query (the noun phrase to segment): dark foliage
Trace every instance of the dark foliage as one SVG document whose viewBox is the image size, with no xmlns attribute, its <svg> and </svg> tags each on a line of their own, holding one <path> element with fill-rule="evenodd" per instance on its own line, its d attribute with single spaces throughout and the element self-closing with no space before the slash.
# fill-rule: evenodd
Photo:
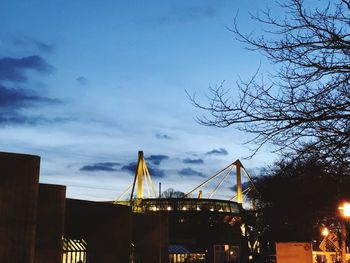
<svg viewBox="0 0 350 263">
<path fill-rule="evenodd" d="M 177 191 L 172 188 L 168 188 L 168 189 L 162 192 L 161 197 L 164 198 L 183 198 L 185 195 L 186 194 L 180 191 Z"/>
<path fill-rule="evenodd" d="M 257 191 L 250 193 L 250 199 L 254 200 L 257 208 L 260 230 L 263 234 L 264 238 L 274 241 L 310 241 L 319 235 L 320 227 L 324 224 L 331 226 L 332 224 L 336 226 L 339 219 L 337 208 L 342 200 L 350 200 L 350 173 L 344 169 L 339 170 L 339 166 L 335 166 L 320 160 L 318 155 L 297 161 L 283 161 L 275 165 L 266 175 L 255 179 L 255 184 Z"/>
</svg>

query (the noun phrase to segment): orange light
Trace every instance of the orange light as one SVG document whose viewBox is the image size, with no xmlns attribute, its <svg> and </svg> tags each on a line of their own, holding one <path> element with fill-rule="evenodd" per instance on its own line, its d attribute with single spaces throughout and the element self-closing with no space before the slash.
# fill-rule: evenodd
<svg viewBox="0 0 350 263">
<path fill-rule="evenodd" d="M 328 236 L 329 235 L 329 231 L 327 227 L 324 227 L 321 232 L 322 235 L 324 236 Z"/>
<path fill-rule="evenodd" d="M 342 203 L 344 204 L 337 209 L 342 210 L 342 216 L 345 217 L 350 217 L 350 203 L 344 202 L 346 203 Z"/>
<path fill-rule="evenodd" d="M 224 251 L 228 251 L 229 249 L 229 245 L 226 245 L 225 243 L 224 247 Z"/>
<path fill-rule="evenodd" d="M 350 204 L 349 203 L 345 203 L 347 204 L 344 204 L 344 216 L 347 216 L 345 217 L 350 216 Z"/>
</svg>

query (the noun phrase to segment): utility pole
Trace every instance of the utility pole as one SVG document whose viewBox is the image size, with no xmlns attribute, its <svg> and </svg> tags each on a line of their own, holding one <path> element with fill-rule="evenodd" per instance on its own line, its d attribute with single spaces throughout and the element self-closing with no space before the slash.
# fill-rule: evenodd
<svg viewBox="0 0 350 263">
<path fill-rule="evenodd" d="M 347 219 L 343 218 L 341 220 L 341 262 L 343 263 L 347 263 L 346 258 L 346 240 L 347 236 L 346 229 L 346 220 Z"/>
<path fill-rule="evenodd" d="M 342 212 L 340 213 L 341 217 L 341 262 L 343 263 L 347 263 L 346 258 L 346 239 L 347 235 L 346 230 L 346 221 L 349 217 L 350 219 L 350 203 L 346 202 L 345 201 L 342 205 L 337 208 Z"/>
</svg>

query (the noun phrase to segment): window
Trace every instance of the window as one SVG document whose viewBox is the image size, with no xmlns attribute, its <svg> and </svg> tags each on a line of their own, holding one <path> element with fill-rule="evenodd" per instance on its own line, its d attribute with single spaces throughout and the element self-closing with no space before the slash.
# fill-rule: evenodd
<svg viewBox="0 0 350 263">
<path fill-rule="evenodd" d="M 75 263 L 79 262 L 79 260 L 83 263 L 87 263 L 87 244 L 84 239 L 73 239 L 63 238 L 63 263 Z"/>
</svg>

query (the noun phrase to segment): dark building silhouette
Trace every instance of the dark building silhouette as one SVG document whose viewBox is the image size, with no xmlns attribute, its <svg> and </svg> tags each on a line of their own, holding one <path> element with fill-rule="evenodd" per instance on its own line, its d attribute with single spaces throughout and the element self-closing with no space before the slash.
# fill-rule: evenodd
<svg viewBox="0 0 350 263">
<path fill-rule="evenodd" d="M 158 262 L 168 262 L 168 246 L 169 242 L 168 235 L 168 222 L 167 218 L 164 214 L 160 213 L 153 213 L 149 214 L 141 213 L 133 213 L 132 217 L 133 223 L 132 225 L 133 255 L 135 262 L 151 262 L 149 263 Z"/>
<path fill-rule="evenodd" d="M 78 256 L 85 255 L 81 263 L 110 263 L 129 262 L 130 258 L 131 232 L 131 207 L 106 203 L 66 199 L 66 186 L 39 184 L 40 156 L 0 152 L 0 159 L 0 263 L 62 263 L 64 247 L 67 242 L 72 245 L 71 256 L 66 262 L 75 263 L 79 261 Z M 76 247 L 80 240 L 86 242 L 84 247 Z"/>
<path fill-rule="evenodd" d="M 40 157 L 31 155 L 7 153 L 0 153 L 0 262 L 13 263 L 129 263 L 204 262 L 209 263 L 242 262 L 244 247 L 240 231 L 241 221 L 241 206 L 234 202 L 220 200 L 191 198 L 137 199 L 132 206 L 119 204 L 112 202 L 98 202 L 70 199 L 66 199 L 66 187 L 58 185 L 39 184 L 39 175 Z"/>
<path fill-rule="evenodd" d="M 75 256 L 76 261 L 80 260 L 89 262 L 104 263 L 124 263 L 130 261 L 131 231 L 131 209 L 129 206 L 117 205 L 109 203 L 67 199 L 66 204 L 65 230 L 64 237 L 70 240 L 79 240 L 86 243 L 86 259 L 83 257 Z"/>
<path fill-rule="evenodd" d="M 37 212 L 37 203 L 39 187 L 39 175 L 40 157 L 31 155 L 14 154 L 0 152 L 0 168 L 1 166 L 0 180 L 0 262 L 33 263 L 35 250 L 35 239 Z"/>
<path fill-rule="evenodd" d="M 64 233 L 64 228 L 66 196 L 66 187 L 58 185 L 40 184 L 39 190 L 36 225 L 35 252 L 35 263 L 62 263 L 62 237 Z"/>
</svg>

